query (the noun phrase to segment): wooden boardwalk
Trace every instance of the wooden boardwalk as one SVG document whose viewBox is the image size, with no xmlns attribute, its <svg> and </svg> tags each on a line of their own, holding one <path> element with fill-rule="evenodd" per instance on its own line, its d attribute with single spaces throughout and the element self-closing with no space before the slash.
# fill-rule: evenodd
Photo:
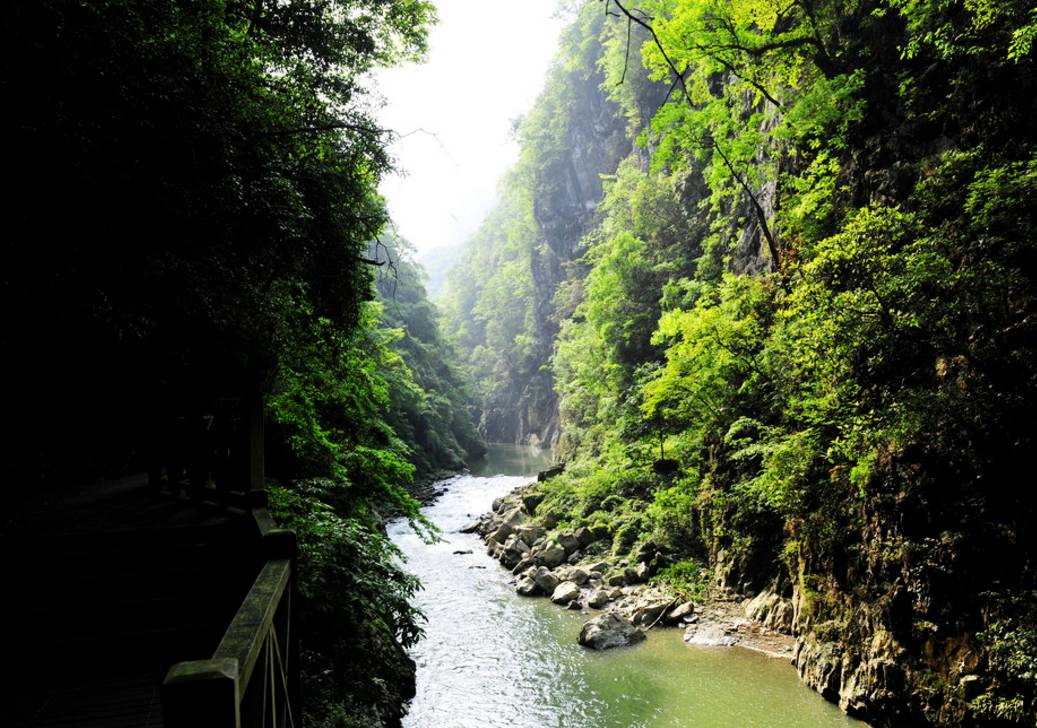
<svg viewBox="0 0 1037 728">
<path fill-rule="evenodd" d="M 85 485 L 40 496 L 14 514 L 4 514 L 4 532 L 0 538 L 5 587 L 0 598 L 5 638 L 0 703 L 0 726 L 20 727 L 75 726 L 163 726 L 159 686 L 172 664 L 211 656 L 263 564 L 246 533 L 251 524 L 245 514 L 157 492 L 140 476 Z"/>
</svg>

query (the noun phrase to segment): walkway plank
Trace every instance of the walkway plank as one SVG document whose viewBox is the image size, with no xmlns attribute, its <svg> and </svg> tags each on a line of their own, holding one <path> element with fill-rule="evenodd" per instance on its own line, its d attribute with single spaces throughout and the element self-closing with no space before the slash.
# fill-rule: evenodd
<svg viewBox="0 0 1037 728">
<path fill-rule="evenodd" d="M 8 586 L 2 605 L 3 624 L 17 627 L 13 646 L 5 656 L 3 672 L 4 697 L 0 704 L 0 725 L 16 728 L 162 726 L 159 686 L 169 667 L 179 661 L 206 658 L 212 654 L 261 566 L 247 539 L 248 522 L 244 515 L 156 492 L 139 476 L 44 493 L 7 521 L 0 547 Z"/>
</svg>

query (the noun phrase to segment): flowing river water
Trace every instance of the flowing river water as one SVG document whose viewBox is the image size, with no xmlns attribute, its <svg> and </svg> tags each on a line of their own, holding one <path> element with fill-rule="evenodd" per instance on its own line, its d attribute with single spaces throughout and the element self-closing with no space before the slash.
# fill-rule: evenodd
<svg viewBox="0 0 1037 728">
<path fill-rule="evenodd" d="M 403 723 L 406 728 L 845 728 L 865 728 L 800 683 L 789 663 L 740 648 L 706 648 L 685 646 L 677 629 L 653 629 L 642 644 L 598 653 L 578 646 L 576 637 L 589 616 L 555 607 L 547 599 L 519 597 L 514 591 L 511 574 L 488 556 L 478 536 L 458 533 L 462 526 L 489 510 L 494 499 L 529 481 L 531 475 L 548 465 L 544 453 L 514 446 L 493 446 L 488 457 L 468 474 L 444 481 L 445 493 L 423 512 L 442 530 L 442 542 L 425 544 L 402 522 L 390 523 L 389 534 L 406 555 L 408 568 L 425 585 L 416 600 L 428 619 L 424 638 L 412 652 L 417 664 L 417 694 Z"/>
</svg>

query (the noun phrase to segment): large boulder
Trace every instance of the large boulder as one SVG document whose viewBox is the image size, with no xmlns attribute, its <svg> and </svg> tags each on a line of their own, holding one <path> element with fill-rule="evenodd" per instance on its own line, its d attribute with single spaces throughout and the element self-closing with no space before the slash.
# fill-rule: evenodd
<svg viewBox="0 0 1037 728">
<path fill-rule="evenodd" d="M 649 576 L 649 569 L 647 565 L 643 563 L 638 563 L 634 566 L 625 568 L 623 573 L 626 584 L 637 584 L 646 582 Z"/>
<path fill-rule="evenodd" d="M 647 595 L 639 598 L 635 604 L 631 612 L 631 619 L 634 624 L 645 626 L 649 626 L 655 623 L 667 609 L 673 606 L 673 599 L 669 597 L 654 595 Z"/>
<path fill-rule="evenodd" d="M 520 507 L 514 507 L 509 510 L 505 511 L 496 522 L 500 525 L 491 533 L 491 537 L 495 540 L 502 543 L 520 526 L 526 522 L 527 518 Z"/>
<path fill-rule="evenodd" d="M 532 567 L 536 567 L 536 559 L 530 554 L 525 556 L 516 564 L 512 570 L 512 573 L 516 575 L 523 573 Z"/>
<path fill-rule="evenodd" d="M 578 600 L 581 594 L 580 586 L 570 581 L 560 583 L 551 594 L 551 601 L 556 604 L 567 605 L 573 601 Z"/>
<path fill-rule="evenodd" d="M 608 591 L 601 588 L 599 588 L 592 591 L 588 598 L 587 603 L 590 608 L 601 609 L 611 601 Z"/>
<path fill-rule="evenodd" d="M 597 539 L 588 528 L 581 526 L 575 530 L 573 534 L 578 541 L 581 547 L 585 548 L 599 539 Z"/>
<path fill-rule="evenodd" d="M 546 546 L 539 552 L 538 557 L 541 564 L 549 568 L 554 568 L 560 565 L 565 561 L 566 555 L 564 548 L 556 542 L 548 542 Z"/>
<path fill-rule="evenodd" d="M 589 581 L 590 577 L 589 573 L 585 570 L 579 567 L 570 567 L 566 576 L 567 580 L 572 581 L 581 586 L 585 585 Z"/>
<path fill-rule="evenodd" d="M 533 577 L 536 583 L 543 592 L 547 594 L 552 594 L 561 581 L 558 577 L 547 568 L 542 566 L 538 568 Z"/>
<path fill-rule="evenodd" d="M 527 556 L 530 552 L 530 547 L 523 541 L 513 534 L 506 541 L 503 545 L 502 554 L 499 558 L 508 568 L 513 568 Z"/>
<path fill-rule="evenodd" d="M 540 593 L 537 583 L 531 577 L 523 577 L 518 582 L 516 586 L 516 591 L 519 595 L 526 596 L 535 596 Z"/>
<path fill-rule="evenodd" d="M 635 556 L 635 561 L 647 563 L 651 561 L 659 552 L 658 546 L 654 542 L 649 540 L 640 545 Z"/>
<path fill-rule="evenodd" d="M 553 466 L 552 467 L 538 473 L 538 482 L 542 482 L 558 475 L 564 472 L 565 466 L 564 462 Z"/>
<path fill-rule="evenodd" d="M 674 624 L 693 616 L 695 611 L 695 606 L 693 602 L 689 601 L 677 606 L 668 612 L 665 618 L 667 623 Z"/>
<path fill-rule="evenodd" d="M 537 492 L 528 492 L 523 494 L 521 499 L 526 512 L 532 515 L 534 514 L 536 509 L 545 497 L 543 493 Z"/>
<path fill-rule="evenodd" d="M 645 639 L 645 634 L 628 620 L 617 614 L 608 612 L 592 619 L 585 623 L 579 635 L 579 643 L 587 647 L 600 650 L 634 644 Z"/>
<path fill-rule="evenodd" d="M 541 526 L 535 525 L 522 525 L 514 528 L 513 532 L 527 544 L 532 544 L 544 537 L 546 532 Z"/>
<path fill-rule="evenodd" d="M 558 525 L 560 518 L 558 514 L 551 510 L 546 511 L 548 512 L 543 513 L 538 517 L 542 525 L 547 529 L 553 529 Z"/>
<path fill-rule="evenodd" d="M 491 537 L 486 540 L 486 553 L 492 557 L 500 547 L 500 543 Z"/>
<path fill-rule="evenodd" d="M 580 542 L 572 532 L 559 532 L 556 537 L 557 542 L 564 548 L 567 555 L 571 554 L 579 550 L 580 546 Z"/>
</svg>

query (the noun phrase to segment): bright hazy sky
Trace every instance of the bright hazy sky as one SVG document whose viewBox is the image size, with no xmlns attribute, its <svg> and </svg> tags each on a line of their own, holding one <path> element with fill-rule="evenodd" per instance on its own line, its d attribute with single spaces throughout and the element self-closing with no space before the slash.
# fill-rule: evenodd
<svg viewBox="0 0 1037 728">
<path fill-rule="evenodd" d="M 540 91 L 564 21 L 556 17 L 557 0 L 436 0 L 440 21 L 431 29 L 428 62 L 381 71 L 375 78 L 375 87 L 388 101 L 378 116 L 382 126 L 406 135 L 390 147 L 403 173 L 386 178 L 380 186 L 400 233 L 422 252 L 465 241 L 476 229 L 495 201 L 498 179 L 517 161 L 517 146 L 511 139 L 511 120 L 527 112 Z"/>
</svg>

